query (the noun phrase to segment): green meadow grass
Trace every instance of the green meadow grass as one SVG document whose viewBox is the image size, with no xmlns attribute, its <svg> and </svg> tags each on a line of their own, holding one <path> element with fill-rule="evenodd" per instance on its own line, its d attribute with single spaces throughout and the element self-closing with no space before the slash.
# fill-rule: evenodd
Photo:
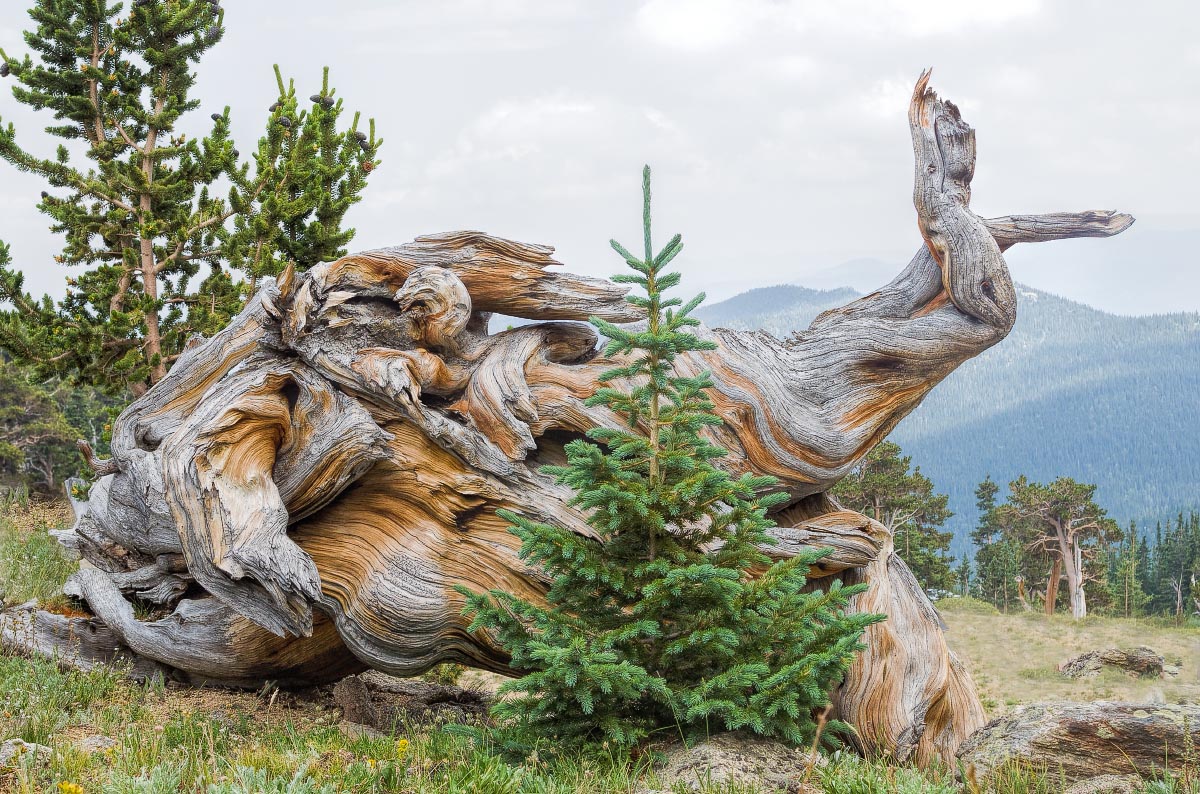
<svg viewBox="0 0 1200 794">
<path fill-rule="evenodd" d="M 401 725 L 392 735 L 375 735 L 339 721 L 338 712 L 314 693 L 247 693 L 130 682 L 120 670 L 68 671 L 47 660 L 0 655 L 0 740 L 16 738 L 52 748 L 46 759 L 26 754 L 0 773 L 0 792 L 76 794 L 310 794 L 408 792 L 459 794 L 567 794 L 571 792 L 625 794 L 658 787 L 648 759 L 632 760 L 562 750 L 512 764 L 437 725 Z M 1043 770 L 1017 765 L 1004 770 L 983 788 L 959 780 L 952 770 L 919 770 L 867 761 L 842 751 L 814 771 L 810 784 L 827 794 L 1052 794 L 1065 788 Z M 68 519 L 58 507 L 18 502 L 0 510 L 0 585 L 9 604 L 35 599 L 54 607 L 69 608 L 58 588 L 74 568 L 46 531 Z M 1146 794 L 1200 794 L 1194 768 L 1190 778 L 1147 782 Z M 750 794 L 755 790 L 745 784 L 700 787 L 701 794 Z M 116 743 L 106 751 L 84 752 L 80 741 L 89 736 L 106 736 Z M 980 607 L 955 616 L 955 621 L 1000 618 Z M 1023 687 L 1041 680 L 1041 674 L 1018 676 Z"/>
</svg>

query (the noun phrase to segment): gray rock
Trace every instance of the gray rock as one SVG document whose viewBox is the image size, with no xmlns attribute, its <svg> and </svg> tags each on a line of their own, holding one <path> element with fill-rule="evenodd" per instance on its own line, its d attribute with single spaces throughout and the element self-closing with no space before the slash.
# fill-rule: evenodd
<svg viewBox="0 0 1200 794">
<path fill-rule="evenodd" d="M 78 740 L 75 744 L 80 751 L 91 754 L 104 752 L 109 749 L 114 748 L 118 745 L 117 741 L 107 736 L 97 734 L 86 736 Z"/>
<path fill-rule="evenodd" d="M 1103 667 L 1108 666 L 1124 670 L 1132 676 L 1147 678 L 1155 678 L 1164 675 L 1165 658 L 1152 649 L 1144 646 L 1139 646 L 1134 648 L 1124 649 L 1113 648 L 1088 652 L 1072 658 L 1058 667 L 1061 673 L 1070 678 L 1090 678 L 1099 674 Z"/>
<path fill-rule="evenodd" d="M 1134 774 L 1150 776 L 1164 767 L 1164 748 L 1184 748 L 1190 733 L 1193 744 L 1200 744 L 1200 705 L 1176 705 L 1097 701 L 1090 703 L 1052 702 L 1022 706 L 994 720 L 967 739 L 959 749 L 959 759 L 965 768 L 973 768 L 978 780 L 983 781 L 1009 760 L 1044 767 L 1054 776 L 1061 774 L 1068 782 L 1088 781 L 1104 775 L 1120 776 Z M 1182 749 L 1165 760 L 1168 766 L 1178 768 L 1183 762 Z"/>
<path fill-rule="evenodd" d="M 1065 794 L 1133 794 L 1142 790 L 1142 779 L 1135 775 L 1106 775 L 1078 782 L 1066 789 Z"/>
<path fill-rule="evenodd" d="M 375 706 L 370 692 L 360 676 L 350 676 L 336 683 L 333 689 L 332 696 L 334 704 L 342 710 L 342 716 L 345 721 L 375 728 L 380 727 L 384 719 Z"/>
<path fill-rule="evenodd" d="M 337 724 L 337 728 L 344 734 L 352 738 L 364 738 L 376 739 L 387 738 L 388 734 L 366 725 L 354 722 L 343 720 Z"/>
<path fill-rule="evenodd" d="M 28 743 L 20 739 L 14 738 L 0 743 L 0 769 L 15 767 L 22 763 L 25 756 L 32 756 L 35 762 L 40 764 L 48 762 L 52 749 L 48 746 L 32 743 Z"/>
<path fill-rule="evenodd" d="M 821 755 L 812 760 L 809 751 L 793 748 L 773 740 L 736 733 L 724 733 L 688 748 L 681 744 L 672 745 L 665 749 L 666 761 L 655 770 L 655 788 L 642 788 L 643 792 L 676 790 L 681 785 L 685 790 L 699 791 L 706 786 L 736 784 L 740 786 L 752 786 L 764 792 L 787 792 L 791 794 L 819 794 L 821 790 L 815 768 L 825 761 Z"/>
<path fill-rule="evenodd" d="M 332 703 L 341 710 L 343 720 L 386 732 L 391 731 L 399 722 L 419 723 L 424 722 L 469 722 L 484 717 L 490 704 L 490 698 L 483 692 L 411 679 L 396 678 L 376 671 L 369 671 L 340 680 L 332 689 Z"/>
</svg>

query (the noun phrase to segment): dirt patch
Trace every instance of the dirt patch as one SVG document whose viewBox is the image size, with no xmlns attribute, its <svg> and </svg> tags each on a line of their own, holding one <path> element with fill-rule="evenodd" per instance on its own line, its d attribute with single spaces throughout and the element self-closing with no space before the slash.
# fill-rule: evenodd
<svg viewBox="0 0 1200 794">
<path fill-rule="evenodd" d="M 70 503 L 54 500 L 35 499 L 30 500 L 26 507 L 6 511 L 4 517 L 18 533 L 29 533 L 72 525 L 74 517 Z"/>
</svg>

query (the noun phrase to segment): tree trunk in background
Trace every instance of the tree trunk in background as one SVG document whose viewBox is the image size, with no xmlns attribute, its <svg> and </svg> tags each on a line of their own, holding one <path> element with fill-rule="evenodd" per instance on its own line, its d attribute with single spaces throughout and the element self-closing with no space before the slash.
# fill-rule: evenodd
<svg viewBox="0 0 1200 794">
<path fill-rule="evenodd" d="M 1081 619 L 1087 616 L 1086 595 L 1084 588 L 1084 573 L 1082 551 L 1081 546 L 1076 539 L 1070 546 L 1070 556 L 1066 558 L 1065 571 L 1068 583 L 1072 614 L 1075 619 Z"/>
<path fill-rule="evenodd" d="M 593 535 L 568 492 L 539 470 L 563 459 L 563 444 L 617 418 L 584 402 L 612 362 L 597 355 L 595 331 L 576 322 L 594 316 L 621 323 L 640 319 L 617 284 L 553 271 L 552 249 L 461 231 L 356 255 L 264 283 L 243 312 L 223 332 L 186 350 L 166 376 L 125 410 L 114 426 L 111 460 L 94 462 L 103 473 L 62 540 L 92 562 L 67 585 L 96 615 L 59 628 L 61 658 L 71 658 L 71 640 L 102 625 L 122 648 L 171 669 L 182 680 L 253 686 L 268 678 L 294 685 L 325 681 L 364 666 L 410 676 L 447 660 L 509 673 L 508 659 L 489 635 L 469 632 L 458 587 L 505 590 L 539 600 L 549 582 L 518 558 L 519 543 L 496 512 L 505 509 Z M 725 423 L 709 433 L 730 454 L 719 463 L 733 473 L 771 474 L 790 500 L 773 514 L 779 526 L 769 553 L 782 558 L 812 546 L 833 550 L 810 574 L 816 588 L 837 580 L 870 583 L 853 608 L 887 614 L 888 621 L 869 627 L 863 651 L 834 697 L 839 714 L 857 727 L 859 748 L 915 763 L 950 762 L 959 743 L 985 721 L 970 675 L 946 646 L 938 615 L 893 547 L 887 528 L 832 501 L 825 493 L 959 364 L 1001 340 L 1013 325 L 1017 301 L 1001 251 L 1015 243 L 1119 233 L 1133 219 L 1106 211 L 982 220 L 968 208 L 975 157 L 974 131 L 927 87 L 926 73 L 914 91 L 909 117 L 916 158 L 914 202 L 923 241 L 909 266 L 890 284 L 842 308 L 826 312 L 788 342 L 757 332 L 699 329 L 717 349 L 678 357 L 680 374 L 713 373 L 711 399 Z M 492 311 L 536 321 L 492 335 L 487 328 Z M 21 645 L 7 612 L 0 626 L 6 644 Z M 160 605 L 159 614 L 138 618 L 133 598 Z"/>
<path fill-rule="evenodd" d="M 1059 556 L 1055 556 L 1049 576 L 1047 581 L 1045 603 L 1045 614 L 1049 616 L 1054 614 L 1057 600 L 1057 596 L 1062 576 L 1062 558 Z"/>
</svg>

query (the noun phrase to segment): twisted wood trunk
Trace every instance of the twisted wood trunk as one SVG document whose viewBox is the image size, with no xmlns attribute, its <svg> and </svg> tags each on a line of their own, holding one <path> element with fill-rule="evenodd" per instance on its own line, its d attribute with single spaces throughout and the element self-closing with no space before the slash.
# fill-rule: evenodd
<svg viewBox="0 0 1200 794">
<path fill-rule="evenodd" d="M 255 686 L 265 678 L 296 684 L 323 682 L 366 667 L 409 676 L 446 660 L 509 673 L 507 656 L 488 635 L 468 633 L 456 584 L 540 598 L 548 582 L 517 557 L 518 542 L 495 512 L 504 508 L 591 534 L 584 517 L 568 505 L 570 495 L 538 469 L 563 460 L 563 444 L 616 418 L 583 402 L 610 363 L 598 355 L 588 316 L 633 323 L 640 317 L 615 284 L 550 270 L 552 249 L 460 231 L 349 257 L 264 284 L 240 315 L 220 334 L 189 346 L 168 375 L 126 409 L 114 426 L 113 458 L 95 463 L 100 477 L 63 540 L 89 561 L 66 588 L 90 607 L 94 620 L 6 612 L 0 630 L 7 645 L 96 658 L 86 639 L 101 630 L 134 655 L 158 662 L 184 680 Z M 834 577 L 871 583 L 854 608 L 887 614 L 836 695 L 837 708 L 858 729 L 862 748 L 922 762 L 951 758 L 960 741 L 985 721 L 968 673 L 947 648 L 938 615 L 893 547 L 886 527 L 837 505 L 826 492 L 959 364 L 1002 339 L 1015 321 L 1015 294 L 1000 251 L 1016 243 L 1118 233 L 1133 219 L 1108 212 L 980 219 L 969 208 L 975 137 L 954 106 L 928 90 L 926 73 L 917 84 L 909 113 L 916 159 L 914 199 L 923 243 L 907 269 L 881 290 L 817 318 L 809 329 L 784 342 L 764 333 L 703 329 L 718 349 L 679 358 L 680 372 L 713 371 L 712 399 L 725 421 L 712 438 L 730 452 L 722 466 L 776 476 L 791 501 L 777 512 L 775 556 L 814 546 L 834 549 L 811 574 L 815 587 Z M 493 311 L 537 322 L 491 335 L 486 326 Z M 137 619 L 132 600 L 158 605 L 157 619 Z"/>
</svg>

